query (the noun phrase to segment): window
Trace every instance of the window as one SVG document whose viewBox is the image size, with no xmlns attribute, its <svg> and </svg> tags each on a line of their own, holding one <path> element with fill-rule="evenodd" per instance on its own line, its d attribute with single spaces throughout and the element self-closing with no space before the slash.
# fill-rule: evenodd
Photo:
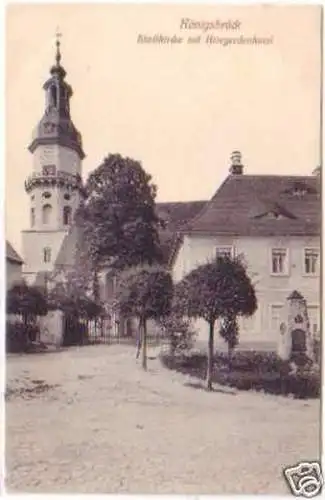
<svg viewBox="0 0 325 500">
<path fill-rule="evenodd" d="M 283 306 L 279 304 L 280 305 L 273 305 L 271 306 L 271 310 L 270 327 L 273 334 L 278 335 L 276 334 L 280 332 L 280 325 L 282 321 L 282 318 Z"/>
<path fill-rule="evenodd" d="M 230 246 L 225 246 L 223 247 L 217 247 L 216 250 L 216 257 L 218 258 L 223 257 L 227 257 L 231 258 L 233 255 L 233 248 Z"/>
<path fill-rule="evenodd" d="M 48 263 L 51 262 L 51 249 L 49 247 L 45 247 L 43 250 L 43 259 L 44 263 Z"/>
<path fill-rule="evenodd" d="M 305 249 L 304 252 L 304 273 L 308 275 L 313 275 L 317 274 L 318 270 L 319 256 L 319 250 L 315 249 Z"/>
<path fill-rule="evenodd" d="M 51 205 L 47 204 L 43 206 L 42 211 L 42 220 L 43 224 L 47 224 L 46 225 L 50 223 L 51 217 L 52 209 Z"/>
<path fill-rule="evenodd" d="M 51 89 L 51 105 L 55 107 L 57 106 L 57 89 L 55 85 L 52 85 L 50 91 Z"/>
<path fill-rule="evenodd" d="M 278 248 L 276 249 L 272 249 L 272 257 L 271 270 L 272 274 L 286 274 L 288 271 L 288 265 L 287 250 L 282 248 Z"/>
<path fill-rule="evenodd" d="M 42 172 L 44 176 L 54 176 L 56 173 L 56 166 L 54 165 L 44 165 L 42 169 Z"/>
<path fill-rule="evenodd" d="M 312 305 L 308 306 L 308 314 L 310 326 L 310 330 L 313 336 L 315 336 L 319 337 L 320 333 L 320 314 L 318 306 L 315 306 Z"/>
<path fill-rule="evenodd" d="M 71 207 L 67 206 L 66 205 L 63 209 L 63 224 L 66 225 L 70 225 L 71 223 Z"/>
<path fill-rule="evenodd" d="M 66 200 L 70 200 L 71 196 L 70 198 L 70 194 L 66 193 L 64 195 L 64 199 Z"/>
<path fill-rule="evenodd" d="M 51 197 L 51 193 L 47 192 L 44 192 L 43 194 L 43 198 L 46 198 L 47 199 Z"/>
<path fill-rule="evenodd" d="M 34 227 L 35 223 L 35 208 L 31 208 L 30 214 L 31 218 L 31 227 Z"/>
</svg>

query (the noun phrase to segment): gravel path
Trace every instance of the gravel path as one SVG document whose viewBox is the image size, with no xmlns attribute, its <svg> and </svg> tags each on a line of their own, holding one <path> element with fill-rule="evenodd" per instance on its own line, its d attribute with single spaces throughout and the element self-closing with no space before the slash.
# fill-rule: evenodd
<svg viewBox="0 0 325 500">
<path fill-rule="evenodd" d="M 282 467 L 304 459 L 316 459 L 319 455 L 319 402 L 293 400 L 288 398 L 218 389 L 212 394 L 186 386 L 187 380 L 183 375 L 167 371 L 157 359 L 149 359 L 149 371 L 145 374 L 134 358 L 134 348 L 126 346 L 91 346 L 57 353 L 10 357 L 7 362 L 6 447 L 7 473 L 6 484 L 8 492 L 49 493 L 96 493 L 255 494 L 259 493 L 283 494 L 288 492 L 282 476 Z"/>
</svg>

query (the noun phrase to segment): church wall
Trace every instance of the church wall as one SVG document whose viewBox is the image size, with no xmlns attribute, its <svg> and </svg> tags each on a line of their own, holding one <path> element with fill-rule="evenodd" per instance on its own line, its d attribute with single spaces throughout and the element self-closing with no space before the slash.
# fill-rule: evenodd
<svg viewBox="0 0 325 500">
<path fill-rule="evenodd" d="M 43 166 L 54 165 L 58 165 L 59 155 L 59 145 L 41 145 L 36 148 L 33 154 L 33 172 L 41 174 L 43 170 Z"/>
<path fill-rule="evenodd" d="M 59 169 L 64 172 L 74 175 L 77 174 L 81 175 L 81 161 L 79 156 L 74 150 L 61 146 L 60 145 L 58 155 L 58 165 L 60 165 Z"/>
<path fill-rule="evenodd" d="M 22 231 L 22 240 L 24 261 L 23 270 L 23 274 L 36 273 L 40 271 L 51 271 L 67 231 L 27 231 Z M 44 262 L 44 248 L 48 247 L 51 251 L 51 257 L 50 262 Z"/>
<path fill-rule="evenodd" d="M 236 254 L 243 254 L 247 265 L 248 272 L 255 286 L 258 302 L 258 310 L 252 318 L 239 319 L 240 331 L 240 337 L 243 342 L 264 343 L 271 343 L 276 345 L 279 339 L 279 326 L 281 322 L 286 320 L 286 299 L 291 292 L 296 289 L 306 298 L 313 330 L 320 329 L 319 307 L 320 303 L 319 290 L 320 283 L 319 276 L 304 276 L 304 248 L 320 248 L 320 239 L 316 237 L 239 237 L 187 236 L 178 254 L 173 271 L 175 282 L 180 279 L 197 266 L 215 258 L 216 248 L 220 246 L 233 246 Z M 286 248 L 288 252 L 288 271 L 286 275 L 277 276 L 271 275 L 271 256 L 272 248 Z M 205 322 L 199 321 L 195 324 L 199 332 L 199 338 L 205 342 L 208 338 L 208 326 Z M 220 327 L 216 323 L 216 333 Z M 217 334 L 215 340 L 219 340 Z"/>
</svg>

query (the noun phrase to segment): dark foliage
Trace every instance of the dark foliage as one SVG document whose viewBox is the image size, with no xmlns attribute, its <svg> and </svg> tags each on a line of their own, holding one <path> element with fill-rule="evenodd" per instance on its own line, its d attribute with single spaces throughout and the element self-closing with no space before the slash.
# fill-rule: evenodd
<svg viewBox="0 0 325 500">
<path fill-rule="evenodd" d="M 225 256 L 218 258 L 214 261 L 200 266 L 189 273 L 176 287 L 174 298 L 174 310 L 179 314 L 194 318 L 203 318 L 209 325 L 208 356 L 207 385 L 209 391 L 212 387 L 212 369 L 214 346 L 214 329 L 215 321 L 219 318 L 231 318 L 232 323 L 238 316 L 251 316 L 257 310 L 257 302 L 254 287 L 246 272 L 246 268 L 241 257 L 232 258 Z M 229 341 L 231 346 L 235 338 L 230 337 Z M 238 329 L 233 333 L 238 334 Z"/>
<path fill-rule="evenodd" d="M 172 313 L 171 314 L 162 318 L 157 322 L 162 329 L 164 338 L 168 341 L 171 355 L 174 355 L 188 351 L 194 346 L 195 339 L 196 333 L 192 326 L 190 321 L 176 314 Z"/>
<path fill-rule="evenodd" d="M 119 275 L 118 284 L 116 296 L 119 310 L 126 317 L 136 317 L 146 319 L 158 319 L 168 315 L 171 310 L 171 304 L 173 293 L 173 285 L 170 273 L 164 268 L 157 266 L 139 266 L 127 270 Z"/>
<path fill-rule="evenodd" d="M 263 391 L 267 393 L 286 395 L 293 395 L 298 398 L 319 398 L 321 389 L 321 377 L 319 371 L 308 371 L 294 374 L 290 372 L 288 364 L 279 359 L 275 353 L 248 351 L 250 352 L 238 352 L 234 353 L 231 372 L 227 369 L 228 361 L 228 356 L 225 354 L 219 354 L 215 356 L 213 366 L 213 381 L 219 384 L 234 387 L 240 390 L 252 390 Z M 206 354 L 198 353 L 189 356 L 175 357 L 164 354 L 161 357 L 163 364 L 168 368 L 203 380 L 206 376 L 208 362 Z"/>
<path fill-rule="evenodd" d="M 31 342 L 35 342 L 39 339 L 40 333 L 39 326 L 35 324 L 27 324 L 18 321 L 14 322 L 7 321 L 6 326 L 6 351 L 12 353 L 24 352 L 28 351 L 29 346 Z"/>
<path fill-rule="evenodd" d="M 116 294 L 117 306 L 120 314 L 124 317 L 135 317 L 139 319 L 139 326 L 141 339 L 143 359 L 143 368 L 146 369 L 147 321 L 148 319 L 158 320 L 170 314 L 173 294 L 173 283 L 169 271 L 162 267 L 149 265 L 130 268 L 120 274 Z"/>
<path fill-rule="evenodd" d="M 229 353 L 238 345 L 239 339 L 239 329 L 237 319 L 235 316 L 226 316 L 222 319 L 222 323 L 219 332 L 220 336 L 226 341 L 228 345 L 228 349 Z"/>
<path fill-rule="evenodd" d="M 109 262 L 112 267 L 119 270 L 132 266 L 145 263 L 151 264 L 162 262 L 162 253 L 159 242 L 158 230 L 162 223 L 155 213 L 155 206 L 156 188 L 151 182 L 151 176 L 145 172 L 140 163 L 129 158 L 124 158 L 117 154 L 108 156 L 99 167 L 90 174 L 86 184 L 87 198 L 77 212 L 76 219 L 83 232 L 89 257 L 95 266 L 99 264 Z"/>
<path fill-rule="evenodd" d="M 43 316 L 47 314 L 48 310 L 48 306 L 45 291 L 38 287 L 33 286 L 29 286 L 23 281 L 12 286 L 12 288 L 8 290 L 7 295 L 6 308 L 8 314 L 15 314 L 21 316 L 24 322 L 27 323 L 31 318 L 35 318 L 37 316 Z"/>
<path fill-rule="evenodd" d="M 65 328 L 63 334 L 63 340 L 62 345 L 65 346 L 83 345 L 87 345 L 89 342 L 88 330 L 87 323 L 81 321 L 75 316 L 65 316 Z"/>
<path fill-rule="evenodd" d="M 177 309 L 187 316 L 197 318 L 203 318 L 209 323 L 221 317 L 251 316 L 256 311 L 257 303 L 255 291 L 250 279 L 247 275 L 245 266 L 240 258 L 230 258 L 225 256 L 217 258 L 216 261 L 211 262 L 202 265 L 190 272 L 176 287 L 175 296 L 177 299 Z"/>
<path fill-rule="evenodd" d="M 74 271 L 65 276 L 64 281 L 58 282 L 48 294 L 48 302 L 49 308 L 53 310 L 58 309 L 64 312 L 66 315 L 89 320 L 99 317 L 103 312 L 103 305 L 87 295 L 87 292 L 79 282 L 79 277 Z"/>
<path fill-rule="evenodd" d="M 317 364 L 320 364 L 321 362 L 321 343 L 320 339 L 316 338 L 315 337 L 313 344 L 313 348 L 315 360 Z"/>
</svg>

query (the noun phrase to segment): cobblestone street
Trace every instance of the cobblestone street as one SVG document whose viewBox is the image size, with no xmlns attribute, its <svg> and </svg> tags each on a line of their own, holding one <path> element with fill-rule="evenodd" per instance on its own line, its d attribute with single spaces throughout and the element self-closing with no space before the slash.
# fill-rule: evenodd
<svg viewBox="0 0 325 500">
<path fill-rule="evenodd" d="M 135 360 L 134 348 L 127 346 L 92 346 L 55 353 L 8 357 L 7 366 L 7 383 L 9 394 L 6 406 L 6 445 L 7 473 L 6 484 L 8 492 L 65 493 L 121 493 L 254 494 L 259 493 L 282 494 L 288 491 L 282 476 L 282 466 L 291 465 L 303 459 L 318 459 L 319 436 L 319 401 L 303 401 L 254 393 L 246 393 L 219 388 L 212 394 L 186 386 L 187 379 L 183 375 L 167 371 L 156 357 L 157 352 L 149 352 L 148 372 L 144 373 Z"/>
</svg>

